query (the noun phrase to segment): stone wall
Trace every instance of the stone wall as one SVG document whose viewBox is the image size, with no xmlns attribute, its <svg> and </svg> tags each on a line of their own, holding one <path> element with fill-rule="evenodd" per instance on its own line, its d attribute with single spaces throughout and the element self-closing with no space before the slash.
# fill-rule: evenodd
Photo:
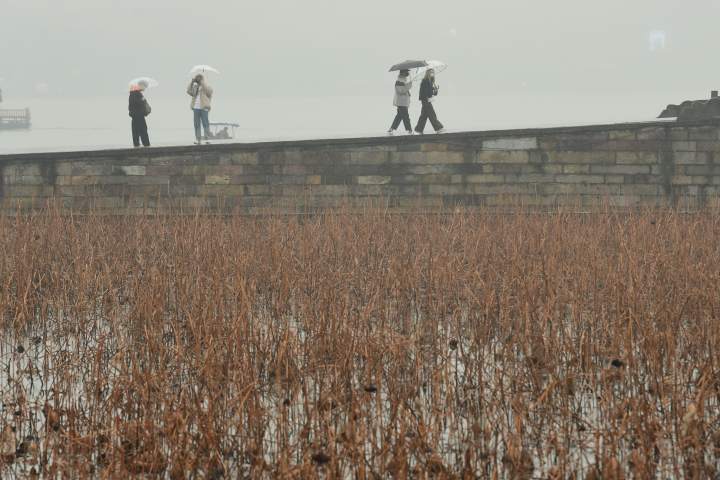
<svg viewBox="0 0 720 480">
<path fill-rule="evenodd" d="M 395 209 L 435 209 L 458 206 L 555 206 L 591 207 L 606 204 L 623 207 L 675 205 L 690 208 L 720 205 L 720 121 L 679 124 L 666 122 L 514 131 L 477 132 L 437 135 L 221 145 L 0 156 L 0 196 L 4 213 L 54 204 L 77 211 L 95 209 L 115 213 L 141 213 L 170 208 L 191 211 L 198 209 L 260 213 L 272 209 L 290 213 L 336 206 L 387 205 Z"/>
</svg>

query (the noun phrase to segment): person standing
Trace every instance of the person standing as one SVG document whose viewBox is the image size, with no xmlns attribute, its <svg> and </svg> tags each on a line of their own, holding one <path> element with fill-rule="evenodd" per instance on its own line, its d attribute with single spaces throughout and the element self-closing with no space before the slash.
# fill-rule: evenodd
<svg viewBox="0 0 720 480">
<path fill-rule="evenodd" d="M 444 133 L 444 126 L 438 119 L 434 109 L 433 102 L 439 92 L 439 88 L 435 82 L 435 73 L 434 69 L 428 69 L 421 84 L 419 98 L 422 103 L 422 111 L 415 130 L 418 134 L 423 134 L 427 120 L 429 119 L 436 133 Z"/>
<path fill-rule="evenodd" d="M 150 143 L 146 118 L 151 112 L 151 108 L 143 94 L 143 85 L 132 85 L 129 97 L 129 115 L 132 119 L 131 128 L 134 148 L 138 148 L 141 140 L 144 147 L 149 147 Z"/>
<path fill-rule="evenodd" d="M 194 124 L 196 140 L 195 144 L 200 144 L 203 138 L 207 141 L 209 137 L 209 113 L 211 109 L 211 102 L 213 94 L 213 90 L 211 86 L 207 84 L 203 75 L 198 74 L 193 79 L 188 87 L 187 92 L 191 97 L 191 106 L 194 116 Z M 201 125 L 205 135 L 201 138 Z"/>
<path fill-rule="evenodd" d="M 395 84 L 394 105 L 397 109 L 396 115 L 388 133 L 392 136 L 402 121 L 408 134 L 412 134 L 412 127 L 409 115 L 409 108 L 411 100 L 412 79 L 408 78 L 410 74 L 409 70 L 401 70 Z"/>
</svg>

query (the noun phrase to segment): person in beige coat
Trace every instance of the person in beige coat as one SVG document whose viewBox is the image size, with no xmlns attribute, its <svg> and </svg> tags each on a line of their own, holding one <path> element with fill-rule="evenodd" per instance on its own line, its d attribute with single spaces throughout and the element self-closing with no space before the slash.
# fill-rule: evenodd
<svg viewBox="0 0 720 480">
<path fill-rule="evenodd" d="M 201 137 L 201 124 L 205 134 L 203 138 L 207 141 L 209 137 L 209 112 L 211 109 L 211 104 L 213 93 L 212 87 L 208 85 L 203 75 L 198 74 L 193 79 L 187 89 L 187 93 L 192 97 L 191 106 L 194 116 L 194 124 L 196 140 L 195 144 L 200 144 L 203 137 Z"/>
</svg>

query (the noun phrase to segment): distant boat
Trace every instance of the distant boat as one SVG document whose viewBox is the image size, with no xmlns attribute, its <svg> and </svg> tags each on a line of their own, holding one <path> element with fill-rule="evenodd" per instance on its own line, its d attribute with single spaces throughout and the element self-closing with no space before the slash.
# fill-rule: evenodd
<svg viewBox="0 0 720 480">
<path fill-rule="evenodd" d="M 26 109 L 0 109 L 0 130 L 13 129 L 29 129 L 31 126 L 31 115 L 30 111 L 27 107 Z M 0 89 L 0 104 L 2 101 L 2 92 Z"/>
</svg>

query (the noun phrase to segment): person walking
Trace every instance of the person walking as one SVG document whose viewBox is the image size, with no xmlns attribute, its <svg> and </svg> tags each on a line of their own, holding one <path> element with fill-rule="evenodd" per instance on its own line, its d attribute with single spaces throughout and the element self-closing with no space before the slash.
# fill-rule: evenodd
<svg viewBox="0 0 720 480">
<path fill-rule="evenodd" d="M 422 110 L 415 131 L 420 134 L 423 134 L 427 120 L 429 119 L 436 133 L 444 133 L 444 126 L 438 119 L 434 109 L 433 102 L 439 91 L 439 87 L 435 84 L 435 73 L 434 69 L 428 69 L 421 84 L 419 98 L 422 103 Z"/>
<path fill-rule="evenodd" d="M 132 119 L 131 126 L 133 144 L 135 148 L 140 147 L 140 140 L 144 147 L 149 147 L 150 143 L 146 118 L 151 112 L 151 108 L 143 94 L 143 85 L 132 85 L 129 97 L 129 115 Z"/>
<path fill-rule="evenodd" d="M 411 100 L 412 79 L 409 78 L 410 70 L 401 70 L 395 84 L 394 105 L 397 109 L 396 115 L 388 133 L 392 136 L 402 122 L 407 133 L 412 134 L 412 126 L 409 114 L 409 108 Z"/>
<path fill-rule="evenodd" d="M 209 137 L 209 113 L 211 109 L 211 102 L 213 94 L 213 89 L 206 81 L 203 75 L 198 74 L 193 79 L 188 87 L 187 92 L 191 97 L 191 108 L 194 114 L 194 124 L 196 140 L 195 144 L 200 145 L 203 138 L 207 141 Z M 205 133 L 204 137 L 201 137 L 201 126 Z"/>
</svg>

